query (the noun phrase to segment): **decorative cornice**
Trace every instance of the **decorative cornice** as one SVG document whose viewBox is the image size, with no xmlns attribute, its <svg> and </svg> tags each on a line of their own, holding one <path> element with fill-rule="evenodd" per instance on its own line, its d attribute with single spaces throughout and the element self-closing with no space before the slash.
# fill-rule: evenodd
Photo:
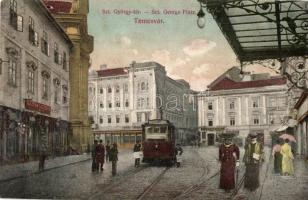
<svg viewBox="0 0 308 200">
<path fill-rule="evenodd" d="M 53 81 L 54 85 L 59 86 L 60 86 L 61 80 L 60 82 L 59 78 L 54 78 Z"/>
<path fill-rule="evenodd" d="M 50 73 L 47 71 L 45 70 L 44 69 L 41 73 L 42 76 L 48 79 L 50 78 Z"/>
<path fill-rule="evenodd" d="M 27 60 L 26 65 L 28 68 L 32 68 L 32 69 L 34 72 L 37 68 L 37 64 L 33 61 L 28 61 Z"/>
<path fill-rule="evenodd" d="M 16 49 L 11 47 L 7 47 L 6 49 L 6 53 L 10 56 L 17 59 L 19 58 L 19 53 L 17 49 L 16 51 Z"/>
</svg>

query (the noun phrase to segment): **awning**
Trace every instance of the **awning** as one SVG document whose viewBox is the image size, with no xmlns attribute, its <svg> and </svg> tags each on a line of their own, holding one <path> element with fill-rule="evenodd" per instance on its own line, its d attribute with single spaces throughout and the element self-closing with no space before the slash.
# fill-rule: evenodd
<svg viewBox="0 0 308 200">
<path fill-rule="evenodd" d="M 198 0 L 206 5 L 208 12 L 212 14 L 217 23 L 239 59 L 242 62 L 271 59 L 278 59 L 283 57 L 300 56 L 307 55 L 308 51 L 307 47 L 308 29 L 308 2 L 303 1 L 273 0 Z"/>
<path fill-rule="evenodd" d="M 286 125 L 282 125 L 282 126 L 275 130 L 275 132 L 280 132 L 284 131 L 289 127 Z"/>
</svg>

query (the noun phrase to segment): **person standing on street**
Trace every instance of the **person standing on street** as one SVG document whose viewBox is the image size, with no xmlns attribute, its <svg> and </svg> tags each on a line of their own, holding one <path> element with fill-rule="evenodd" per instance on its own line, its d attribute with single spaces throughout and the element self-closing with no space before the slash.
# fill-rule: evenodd
<svg viewBox="0 0 308 200">
<path fill-rule="evenodd" d="M 221 162 L 220 175 L 220 188 L 225 190 L 228 191 L 235 188 L 235 181 L 236 167 L 239 166 L 239 160 L 240 152 L 238 146 L 232 143 L 232 139 L 228 135 L 224 140 L 224 144 L 221 144 L 219 148 L 219 161 Z"/>
<path fill-rule="evenodd" d="M 46 129 L 41 127 L 40 129 L 41 129 L 40 143 L 39 150 L 40 155 L 39 156 L 39 171 L 43 171 L 45 167 L 45 161 L 47 157 L 48 153 L 48 141 L 47 136 Z"/>
<path fill-rule="evenodd" d="M 110 148 L 110 143 L 108 139 L 106 146 L 105 144 L 106 156 L 106 162 L 109 162 L 109 158 L 110 150 L 111 146 Z"/>
<path fill-rule="evenodd" d="M 244 187 L 252 191 L 256 190 L 259 186 L 259 176 L 260 164 L 263 158 L 262 159 L 263 153 L 263 147 L 261 143 L 257 141 L 257 134 L 251 134 L 251 138 L 250 142 L 247 146 L 246 144 L 245 153 L 243 158 L 246 168 L 244 182 Z"/>
<path fill-rule="evenodd" d="M 100 140 L 99 143 L 99 145 L 97 145 L 96 150 L 96 162 L 97 160 L 98 170 L 99 168 L 102 172 L 104 170 L 103 168 L 105 157 L 105 148 L 103 144 L 101 143 L 104 141 Z"/>
<path fill-rule="evenodd" d="M 295 174 L 294 173 L 293 162 L 294 157 L 292 152 L 291 147 L 289 144 L 289 140 L 287 139 L 285 139 L 285 143 L 283 144 L 281 148 L 282 160 L 282 174 L 286 176 Z"/>
<path fill-rule="evenodd" d="M 280 153 L 281 151 L 281 146 L 282 148 L 281 144 L 282 142 L 278 139 L 276 142 L 276 143 L 273 148 L 272 153 L 273 158 L 274 156 L 274 173 L 279 174 L 283 173 L 282 172 L 282 154 Z"/>
<path fill-rule="evenodd" d="M 134 145 L 133 153 L 134 152 L 135 163 L 135 167 L 139 167 L 140 166 L 140 162 L 141 146 L 140 141 L 136 141 L 138 142 Z"/>
<path fill-rule="evenodd" d="M 96 140 L 94 140 L 94 144 L 92 150 L 92 155 L 91 153 L 92 157 L 92 172 L 94 172 L 98 171 L 98 164 L 96 160 L 96 149 L 98 145 L 98 141 Z"/>
<path fill-rule="evenodd" d="M 109 159 L 112 163 L 112 175 L 115 176 L 117 172 L 117 168 L 118 154 L 117 144 L 115 143 L 114 143 L 111 148 L 110 150 Z"/>
</svg>

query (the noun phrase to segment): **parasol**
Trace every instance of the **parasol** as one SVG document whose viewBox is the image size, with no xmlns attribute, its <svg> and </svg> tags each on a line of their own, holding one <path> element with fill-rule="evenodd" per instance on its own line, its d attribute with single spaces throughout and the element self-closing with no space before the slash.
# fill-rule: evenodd
<svg viewBox="0 0 308 200">
<path fill-rule="evenodd" d="M 289 134 L 283 134 L 280 136 L 278 137 L 281 138 L 285 140 L 286 139 L 287 139 L 292 142 L 296 142 L 296 140 L 294 136 Z"/>
</svg>

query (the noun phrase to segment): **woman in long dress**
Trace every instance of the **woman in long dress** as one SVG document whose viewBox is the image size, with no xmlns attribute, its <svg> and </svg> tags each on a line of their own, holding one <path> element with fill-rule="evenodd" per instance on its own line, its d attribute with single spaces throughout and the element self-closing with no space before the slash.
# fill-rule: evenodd
<svg viewBox="0 0 308 200">
<path fill-rule="evenodd" d="M 282 171 L 283 175 L 292 175 L 294 174 L 293 161 L 294 157 L 292 152 L 291 147 L 289 144 L 289 140 L 287 139 L 286 139 L 284 144 L 281 149 L 282 159 Z"/>
<path fill-rule="evenodd" d="M 272 155 L 274 158 L 274 172 L 277 174 L 281 174 L 282 172 L 282 157 L 281 150 L 282 144 L 281 146 L 282 141 L 278 140 L 277 140 L 276 144 L 274 146 L 272 151 Z"/>
</svg>

